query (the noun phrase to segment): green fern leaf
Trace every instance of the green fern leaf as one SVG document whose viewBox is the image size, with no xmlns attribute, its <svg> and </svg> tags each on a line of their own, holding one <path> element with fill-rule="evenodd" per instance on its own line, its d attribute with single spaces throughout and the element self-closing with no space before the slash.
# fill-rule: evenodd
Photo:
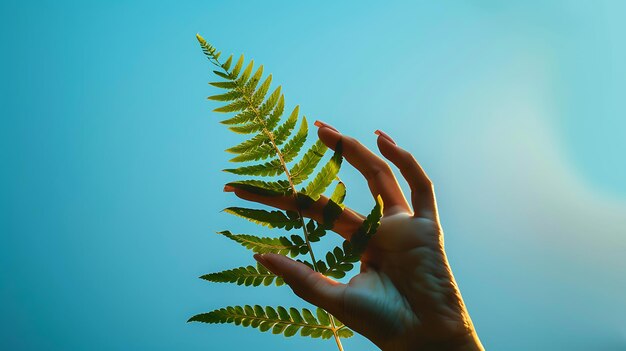
<svg viewBox="0 0 626 351">
<path fill-rule="evenodd" d="M 218 233 L 240 244 L 256 253 L 264 254 L 265 253 L 273 253 L 287 255 L 294 257 L 308 253 L 308 247 L 303 239 L 297 235 L 293 235 L 289 238 L 282 236 L 277 238 L 261 237 L 244 234 L 233 234 L 228 231 L 223 231 Z"/>
<path fill-rule="evenodd" d="M 238 126 L 232 126 L 228 128 L 230 130 L 236 133 L 241 134 L 249 134 L 257 132 L 263 129 L 263 125 L 259 123 L 249 123 L 244 125 Z"/>
<path fill-rule="evenodd" d="M 337 204 L 343 208 L 343 202 L 345 198 L 346 194 L 346 188 L 343 182 L 339 181 L 338 182 L 332 194 L 331 195 L 330 200 Z"/>
<path fill-rule="evenodd" d="M 382 218 L 383 208 L 384 204 L 379 194 L 376 199 L 376 203 L 374 207 L 368 215 L 364 221 L 355 233 L 351 237 L 350 242 L 354 249 L 358 253 L 362 253 L 365 249 L 368 243 L 371 238 L 376 232 L 380 224 L 380 219 Z"/>
<path fill-rule="evenodd" d="M 328 148 L 318 139 L 307 151 L 304 155 L 301 160 L 296 163 L 290 170 L 290 174 L 292 178 L 292 182 L 296 185 L 301 183 L 307 179 L 321 160 L 325 153 Z"/>
<path fill-rule="evenodd" d="M 255 91 L 256 87 L 262 76 L 263 72 L 263 65 L 261 65 L 247 83 L 244 90 L 251 93 Z"/>
<path fill-rule="evenodd" d="M 226 71 L 228 71 L 232 63 L 233 55 L 230 55 L 228 59 L 222 64 L 222 68 Z"/>
<path fill-rule="evenodd" d="M 238 77 L 244 62 L 244 55 L 241 55 L 238 60 L 235 66 L 231 72 L 231 79 L 235 80 Z"/>
<path fill-rule="evenodd" d="M 244 86 L 247 82 L 251 75 L 254 64 L 254 60 L 251 60 L 241 75 L 237 80 L 237 84 L 240 86 Z"/>
<path fill-rule="evenodd" d="M 272 113 L 268 117 L 266 123 L 266 127 L 269 131 L 273 131 L 280 119 L 284 111 L 284 96 L 280 95 L 277 102 L 274 106 L 270 107 L 271 103 L 270 102 L 273 97 L 274 92 L 271 97 L 262 105 L 260 109 L 260 114 L 265 117 L 273 107 Z M 280 86 L 277 90 L 280 92 Z"/>
<path fill-rule="evenodd" d="M 308 237 L 310 242 L 318 242 L 326 233 L 326 227 L 322 224 L 317 223 L 313 220 L 309 220 L 306 225 L 307 232 L 309 233 Z"/>
<path fill-rule="evenodd" d="M 287 163 L 294 159 L 298 154 L 300 150 L 306 141 L 308 134 L 308 126 L 306 118 L 304 115 L 299 129 L 295 136 L 292 137 L 283 147 L 281 151 L 283 155 L 283 160 Z"/>
<path fill-rule="evenodd" d="M 235 112 L 245 110 L 248 106 L 247 102 L 243 100 L 237 100 L 227 105 L 217 108 L 212 111 L 217 112 L 225 113 L 229 112 Z"/>
<path fill-rule="evenodd" d="M 231 125 L 235 125 L 240 124 L 253 122 L 256 117 L 256 113 L 253 111 L 249 110 L 245 110 L 236 115 L 235 116 L 225 120 L 220 121 L 221 124 Z"/>
<path fill-rule="evenodd" d="M 336 177 L 340 167 L 342 161 L 341 150 L 341 143 L 338 143 L 335 149 L 335 152 L 333 156 L 328 162 L 320 171 L 316 176 L 313 181 L 308 184 L 304 192 L 313 199 L 317 200 L 326 189 L 332 182 Z"/>
<path fill-rule="evenodd" d="M 235 90 L 233 90 L 226 93 L 217 95 L 209 96 L 208 98 L 209 100 L 220 101 L 230 101 L 235 100 L 241 97 L 242 97 L 243 94 Z"/>
<path fill-rule="evenodd" d="M 265 210 L 236 207 L 228 207 L 223 211 L 245 219 L 246 219 L 254 223 L 265 226 L 269 228 L 283 228 L 287 230 L 301 227 L 301 222 L 299 221 L 297 213 L 289 211 L 284 212 L 279 210 L 269 211 Z"/>
<path fill-rule="evenodd" d="M 252 138 L 244 141 L 237 145 L 227 149 L 225 151 L 230 153 L 239 154 L 243 153 L 248 152 L 255 148 L 270 142 L 269 138 L 265 133 L 260 133 Z"/>
<path fill-rule="evenodd" d="M 234 82 L 230 81 L 225 81 L 221 82 L 210 82 L 209 84 L 218 88 L 227 89 L 232 89 L 236 87 L 236 85 Z"/>
<path fill-rule="evenodd" d="M 267 286 L 273 283 L 277 286 L 282 286 L 284 283 L 283 279 L 272 273 L 259 263 L 256 268 L 255 266 L 240 267 L 219 272 L 206 274 L 199 278 L 212 282 L 231 283 L 236 283 L 237 285 L 252 286 L 257 286 L 262 285 Z"/>
<path fill-rule="evenodd" d="M 243 180 L 228 183 L 226 184 L 235 188 L 244 190 L 248 192 L 264 196 L 284 196 L 291 195 L 292 189 L 288 181 L 282 180 L 274 181 L 270 182 L 258 180 Z"/>
<path fill-rule="evenodd" d="M 258 305 L 253 306 L 247 305 L 242 306 L 230 306 L 191 317 L 187 322 L 199 322 L 215 324 L 233 323 L 240 326 L 258 328 L 261 332 L 266 332 L 271 330 L 273 334 L 282 334 L 287 337 L 291 337 L 299 331 L 301 336 L 308 336 L 314 338 L 319 338 L 328 339 L 333 337 L 333 328 L 325 311 L 318 308 L 317 319 L 312 315 L 310 310 L 303 308 L 301 312 L 294 308 L 287 309 L 281 306 L 275 308 L 268 306 L 264 308 Z M 353 335 L 345 325 L 336 320 L 336 330 L 341 337 L 349 337 Z"/>
<path fill-rule="evenodd" d="M 224 73 L 220 71 L 214 70 L 213 73 L 214 73 L 220 77 L 226 79 L 230 79 L 230 75 L 226 73 Z"/>
<path fill-rule="evenodd" d="M 259 146 L 237 156 L 229 160 L 231 162 L 241 162 L 263 160 L 272 157 L 276 155 L 276 151 L 274 147 L 270 144 L 264 144 Z"/>
<path fill-rule="evenodd" d="M 270 74 L 264 81 L 259 88 L 254 94 L 252 98 L 252 104 L 255 106 L 259 106 L 264 99 L 268 91 L 271 84 L 272 79 L 272 75 Z"/>
<path fill-rule="evenodd" d="M 283 170 L 282 164 L 279 159 L 274 159 L 274 160 L 261 164 L 246 166 L 241 167 L 232 169 L 224 169 L 225 172 L 227 172 L 239 175 L 267 176 L 274 176 L 280 174 Z"/>
<path fill-rule="evenodd" d="M 292 112 L 287 120 L 277 128 L 274 134 L 274 141 L 277 145 L 281 145 L 291 134 L 297 122 L 299 110 L 299 106 L 296 106 Z"/>
</svg>

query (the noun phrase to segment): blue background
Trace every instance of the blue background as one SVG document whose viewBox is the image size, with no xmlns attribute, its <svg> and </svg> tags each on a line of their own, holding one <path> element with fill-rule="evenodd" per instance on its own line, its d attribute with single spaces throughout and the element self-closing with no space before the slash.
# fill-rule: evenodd
<svg viewBox="0 0 626 351">
<path fill-rule="evenodd" d="M 304 305 L 284 287 L 252 288 L 213 284 L 196 279 L 199 275 L 252 262 L 249 252 L 212 233 L 225 228 L 248 233 L 258 229 L 219 212 L 225 206 L 244 203 L 221 191 L 230 177 L 218 170 L 227 166 L 228 155 L 221 151 L 240 139 L 220 126 L 205 97 L 217 92 L 206 84 L 213 78 L 193 35 L 198 32 L 226 53 L 242 53 L 265 66 L 283 86 L 288 107 L 298 103 L 310 120 L 321 119 L 375 148 L 374 129 L 382 128 L 418 158 L 436 184 L 449 258 L 481 339 L 489 350 L 626 350 L 626 161 L 626 40 L 626 1 L 559 1 L 319 2 L 308 4 L 294 2 L 52 1 L 3 1 L 0 6 L 1 71 L 0 316 L 0 350 L 61 350 L 334 349 L 333 341 L 278 337 L 232 326 L 211 326 L 184 323 L 189 316 L 231 303 Z M 373 203 L 360 176 L 346 166 L 341 173 L 348 186 L 347 204 L 364 212 Z M 347 351 L 376 349 L 367 339 L 357 337 L 344 341 Z"/>
</svg>

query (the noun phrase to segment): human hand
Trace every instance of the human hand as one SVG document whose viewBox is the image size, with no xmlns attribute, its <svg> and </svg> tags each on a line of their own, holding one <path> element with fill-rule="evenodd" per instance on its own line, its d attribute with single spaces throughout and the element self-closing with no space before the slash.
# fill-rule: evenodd
<svg viewBox="0 0 626 351">
<path fill-rule="evenodd" d="M 461 296 L 446 257 L 444 249 L 443 233 L 439 222 L 433 184 L 411 154 L 397 146 L 389 136 L 379 130 L 377 143 L 381 154 L 397 167 L 410 186 L 412 210 L 405 197 L 389 165 L 356 140 L 341 134 L 332 127 L 317 121 L 319 139 L 332 149 L 341 141 L 345 159 L 363 174 L 374 197 L 380 194 L 385 206 L 380 227 L 369 243 L 361 259 L 361 271 L 346 284 L 337 282 L 314 271 L 307 266 L 284 256 L 275 254 L 255 255 L 255 259 L 275 274 L 283 278 L 298 296 L 328 311 L 349 327 L 368 338 L 383 350 L 483 350 Z M 225 191 L 233 191 L 238 197 L 287 210 L 295 210 L 296 204 L 292 197 L 267 197 L 228 187 Z M 346 207 L 335 223 L 333 230 L 348 240 L 365 218 Z M 302 214 L 319 221 L 323 219 L 322 210 L 329 199 L 322 197 Z"/>
</svg>

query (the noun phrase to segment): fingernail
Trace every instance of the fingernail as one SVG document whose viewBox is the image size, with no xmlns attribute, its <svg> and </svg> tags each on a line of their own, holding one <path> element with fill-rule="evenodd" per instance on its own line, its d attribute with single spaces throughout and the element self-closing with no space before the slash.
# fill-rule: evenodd
<svg viewBox="0 0 626 351">
<path fill-rule="evenodd" d="M 335 131 L 337 132 L 339 131 L 335 128 L 321 121 L 317 120 L 314 123 L 315 126 L 319 128 L 325 127 Z"/>
<path fill-rule="evenodd" d="M 273 269 L 270 263 L 264 258 L 262 254 L 258 254 L 258 253 L 253 255 L 253 258 L 262 265 L 269 270 L 273 272 Z"/>
<path fill-rule="evenodd" d="M 234 187 L 229 185 L 225 185 L 223 191 L 226 192 L 234 192 L 235 190 L 235 188 Z"/>
<path fill-rule="evenodd" d="M 379 136 L 381 136 L 395 145 L 397 145 L 395 141 L 388 135 L 384 132 L 380 130 L 377 130 L 373 133 Z"/>
</svg>

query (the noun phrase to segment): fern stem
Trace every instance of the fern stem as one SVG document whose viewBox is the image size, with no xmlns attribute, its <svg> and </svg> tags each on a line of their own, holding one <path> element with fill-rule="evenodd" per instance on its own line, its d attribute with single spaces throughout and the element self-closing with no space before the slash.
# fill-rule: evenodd
<svg viewBox="0 0 626 351">
<path fill-rule="evenodd" d="M 305 220 L 297 200 L 297 192 L 290 173 L 281 151 L 275 141 L 273 133 L 268 129 L 266 123 L 260 116 L 259 110 L 255 107 L 250 95 L 252 94 L 237 86 L 237 88 L 242 94 L 247 103 L 249 108 L 253 110 L 256 116 L 255 120 L 263 126 L 263 132 L 269 139 L 278 156 L 285 174 L 289 183 L 296 206 L 297 213 L 301 223 L 306 244 L 312 261 L 312 265 L 315 271 L 319 272 L 316 259 L 309 238 L 309 234 L 305 224 Z M 334 338 L 337 344 L 339 351 L 344 351 L 338 332 L 339 330 L 336 325 L 335 318 L 332 314 L 324 310 L 324 311 L 329 317 Z M 237 77 L 232 77 L 231 73 L 224 69 L 222 65 L 216 57 L 213 54 L 213 59 L 212 63 L 219 67 L 223 72 L 231 77 L 234 81 Z"/>
</svg>

